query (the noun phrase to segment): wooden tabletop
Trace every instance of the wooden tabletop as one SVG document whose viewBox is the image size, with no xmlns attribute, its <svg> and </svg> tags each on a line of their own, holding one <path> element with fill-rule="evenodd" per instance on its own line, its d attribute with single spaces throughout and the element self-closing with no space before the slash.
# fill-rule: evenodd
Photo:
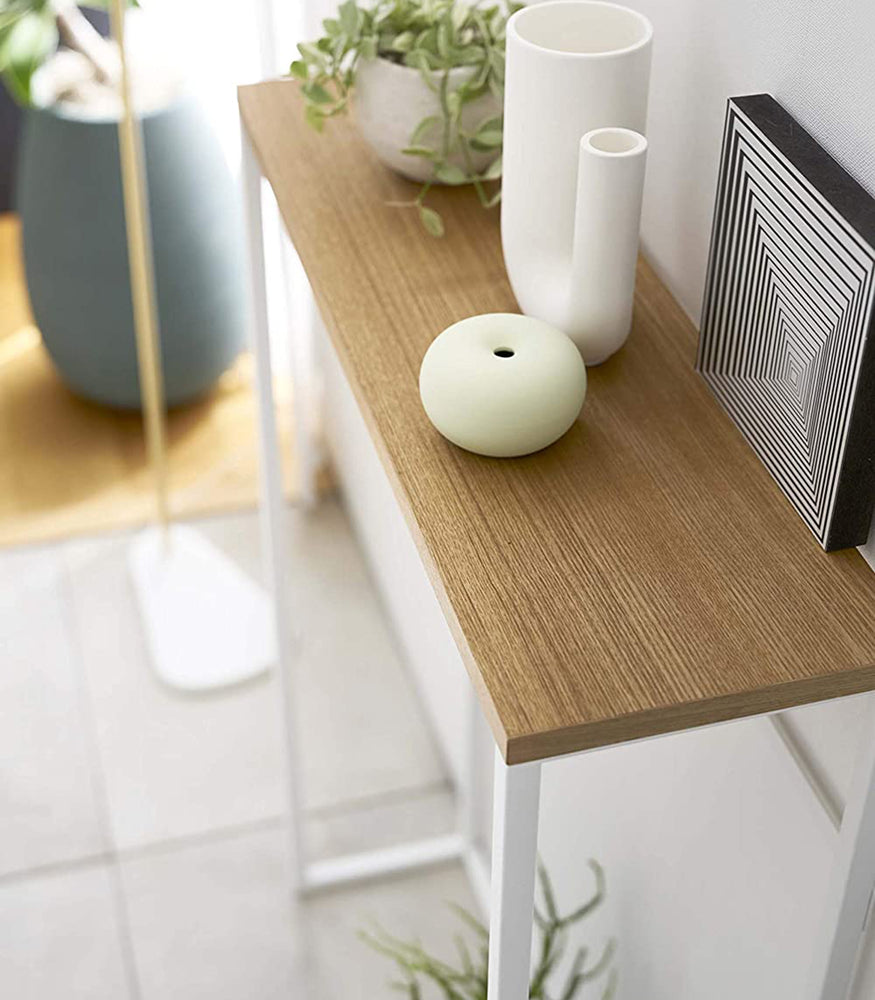
<svg viewBox="0 0 875 1000">
<path fill-rule="evenodd" d="M 277 80 L 240 90 L 243 120 L 309 278 L 324 319 L 507 762 L 521 762 L 875 689 L 875 576 L 855 550 L 825 555 L 694 371 L 696 330 L 645 262 L 640 263 L 633 332 L 622 352 L 590 373 L 589 392 L 580 420 L 559 443 L 522 460 L 485 459 L 460 450 L 437 435 L 420 406 L 417 384 L 420 361 L 431 340 L 450 323 L 479 312 L 518 311 L 502 266 L 497 212 L 482 212 L 469 189 L 441 189 L 429 200 L 444 216 L 447 233 L 442 240 L 426 235 L 412 210 L 388 205 L 413 198 L 417 189 L 378 164 L 347 121 L 330 121 L 321 136 L 305 125 L 295 83 Z"/>
</svg>

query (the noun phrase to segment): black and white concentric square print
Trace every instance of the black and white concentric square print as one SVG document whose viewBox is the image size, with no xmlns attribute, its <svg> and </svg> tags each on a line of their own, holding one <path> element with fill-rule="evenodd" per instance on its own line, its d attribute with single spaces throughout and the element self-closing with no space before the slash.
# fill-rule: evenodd
<svg viewBox="0 0 875 1000">
<path fill-rule="evenodd" d="M 875 291 L 875 202 L 769 94 L 732 98 L 728 103 L 697 364 L 700 372 L 823 547 L 829 551 L 866 542 L 875 499 L 875 333 L 872 326 Z"/>
</svg>

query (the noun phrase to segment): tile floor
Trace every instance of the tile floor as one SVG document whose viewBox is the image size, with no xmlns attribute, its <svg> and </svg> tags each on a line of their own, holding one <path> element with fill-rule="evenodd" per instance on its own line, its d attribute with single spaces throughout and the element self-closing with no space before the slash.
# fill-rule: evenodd
<svg viewBox="0 0 875 1000">
<path fill-rule="evenodd" d="M 388 965 L 358 942 L 357 931 L 372 919 L 403 933 L 416 933 L 439 952 L 451 948 L 454 924 L 441 903 L 450 899 L 474 907 L 463 873 L 457 866 L 291 902 L 285 888 L 282 768 L 278 680 L 275 673 L 237 689 L 203 696 L 181 696 L 161 686 L 150 672 L 126 568 L 127 535 L 122 534 L 0 553 L 0 996 L 24 1000 L 199 1000 L 273 1000 L 374 1000 L 391 996 Z M 293 574 L 290 602 L 306 625 L 296 678 L 309 836 L 313 853 L 322 856 L 450 829 L 454 812 L 445 774 L 401 663 L 373 586 L 340 504 L 328 500 L 313 515 L 289 511 Z M 257 579 L 260 572 L 257 522 L 253 513 L 196 522 L 196 526 Z"/>
</svg>

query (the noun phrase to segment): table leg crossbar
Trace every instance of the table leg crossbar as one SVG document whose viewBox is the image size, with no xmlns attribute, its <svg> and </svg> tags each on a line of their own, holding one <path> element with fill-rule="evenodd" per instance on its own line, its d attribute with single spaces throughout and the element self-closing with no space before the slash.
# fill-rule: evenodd
<svg viewBox="0 0 875 1000">
<path fill-rule="evenodd" d="M 427 868 L 450 861 L 463 859 L 466 851 L 465 841 L 460 834 L 451 834 L 392 846 L 387 848 L 317 861 L 305 865 L 301 889 L 305 892 L 313 892 L 333 887 Z"/>
</svg>

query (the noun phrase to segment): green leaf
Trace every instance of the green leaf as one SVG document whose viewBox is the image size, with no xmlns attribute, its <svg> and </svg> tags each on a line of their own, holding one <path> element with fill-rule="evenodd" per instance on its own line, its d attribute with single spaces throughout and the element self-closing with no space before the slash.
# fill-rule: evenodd
<svg viewBox="0 0 875 1000">
<path fill-rule="evenodd" d="M 323 28 L 328 36 L 335 36 L 341 33 L 341 24 L 337 19 L 331 18 L 325 18 L 322 22 Z"/>
<path fill-rule="evenodd" d="M 307 64 L 302 60 L 294 60 L 290 66 L 289 71 L 292 76 L 300 80 L 304 81 L 308 80 L 309 72 Z"/>
<path fill-rule="evenodd" d="M 470 140 L 471 146 L 479 151 L 487 151 L 491 149 L 502 147 L 503 135 L 501 131 L 486 131 L 476 133 Z"/>
<path fill-rule="evenodd" d="M 313 81 L 303 85 L 301 89 L 306 98 L 316 104 L 330 104 L 334 102 L 332 95 L 319 83 Z"/>
<path fill-rule="evenodd" d="M 600 977 L 609 967 L 613 959 L 616 949 L 616 942 L 611 938 L 607 943 L 602 954 L 595 964 L 588 969 L 580 969 L 581 981 L 589 981 Z"/>
<path fill-rule="evenodd" d="M 616 970 L 612 969 L 609 975 L 608 981 L 605 990 L 603 991 L 601 1000 L 611 1000 L 615 997 L 618 979 Z"/>
<path fill-rule="evenodd" d="M 344 55 L 348 48 L 349 42 L 345 34 L 341 33 L 332 40 L 327 39 L 329 47 L 325 50 L 328 51 L 335 66 L 339 65 L 342 61 Z"/>
<path fill-rule="evenodd" d="M 366 60 L 371 60 L 377 57 L 378 47 L 377 39 L 373 36 L 369 36 L 361 39 L 359 46 L 359 53 L 362 58 Z"/>
<path fill-rule="evenodd" d="M 435 175 L 438 180 L 445 184 L 454 186 L 469 183 L 470 179 L 468 175 L 459 167 L 453 164 L 443 163 L 435 167 Z"/>
<path fill-rule="evenodd" d="M 354 0 L 347 0 L 339 6 L 340 24 L 344 32 L 353 38 L 357 33 L 359 28 L 361 18 L 361 14 Z"/>
<path fill-rule="evenodd" d="M 0 71 L 13 96 L 21 103 L 27 105 L 31 100 L 31 83 L 33 75 L 42 63 L 57 47 L 58 36 L 54 13 L 46 6 L 40 5 L 36 10 L 22 15 L 5 31 L 0 39 Z"/>
<path fill-rule="evenodd" d="M 503 83 L 505 72 L 505 61 L 503 55 L 494 47 L 489 49 L 488 55 L 488 59 L 493 72 L 498 80 Z"/>
<path fill-rule="evenodd" d="M 21 17 L 29 12 L 19 4 L 13 4 L 0 10 L 0 45 L 2 45 L 6 34 L 14 23 Z"/>
<path fill-rule="evenodd" d="M 326 65 L 326 58 L 325 53 L 320 50 L 316 44 L 307 42 L 303 42 L 298 44 L 297 48 L 304 61 L 309 64 Z"/>
<path fill-rule="evenodd" d="M 428 159 L 432 159 L 438 155 L 435 150 L 427 147 L 413 145 L 402 148 L 401 152 L 404 154 Z"/>
<path fill-rule="evenodd" d="M 453 54 L 453 60 L 455 64 L 460 66 L 477 65 L 485 58 L 485 50 L 482 46 L 471 44 L 455 50 Z"/>
<path fill-rule="evenodd" d="M 451 44 L 450 31 L 445 21 L 438 26 L 436 38 L 436 42 L 438 54 L 445 60 L 449 59 Z"/>
<path fill-rule="evenodd" d="M 417 125 L 410 137 L 409 143 L 412 146 L 418 145 L 427 133 L 435 129 L 440 129 L 443 120 L 437 115 L 432 115 L 425 118 Z"/>
<path fill-rule="evenodd" d="M 551 880 L 544 864 L 539 858 L 537 864 L 537 872 L 548 918 L 551 922 L 559 924 L 560 919 Z"/>
<path fill-rule="evenodd" d="M 415 42 L 415 37 L 412 31 L 406 31 L 395 36 L 389 46 L 391 51 L 405 53 L 411 51 Z"/>
<path fill-rule="evenodd" d="M 562 923 L 569 924 L 577 922 L 585 917 L 600 905 L 605 896 L 606 886 L 604 872 L 600 865 L 593 859 L 589 859 L 588 864 L 595 878 L 596 888 L 591 898 L 575 911 L 564 918 Z"/>
<path fill-rule="evenodd" d="M 451 12 L 452 23 L 457 33 L 461 31 L 468 19 L 470 12 L 469 6 L 463 2 L 457 2 L 453 4 Z"/>
<path fill-rule="evenodd" d="M 501 115 L 490 117 L 481 121 L 477 127 L 476 134 L 478 134 L 482 132 L 501 131 L 503 127 L 503 119 Z"/>
<path fill-rule="evenodd" d="M 482 179 L 489 181 L 501 179 L 502 173 L 502 157 L 498 156 L 486 169 L 482 175 Z"/>
<path fill-rule="evenodd" d="M 314 105 L 307 105 L 305 112 L 305 116 L 307 123 L 317 131 L 321 133 L 324 129 L 325 117 L 324 113 Z"/>
<path fill-rule="evenodd" d="M 405 63 L 419 70 L 420 75 L 430 90 L 437 93 L 438 88 L 431 71 L 429 59 L 427 53 L 418 49 L 416 49 L 405 55 Z"/>
<path fill-rule="evenodd" d="M 479 35 L 482 41 L 486 42 L 490 41 L 490 36 L 488 26 L 481 11 L 475 7 L 471 9 L 471 17 L 477 29 Z"/>
<path fill-rule="evenodd" d="M 489 83 L 492 79 L 489 63 L 484 59 L 480 64 L 476 74 L 472 77 L 470 85 L 473 90 L 485 93 Z M 503 101 L 503 96 L 499 99 Z"/>
<path fill-rule="evenodd" d="M 425 206 L 419 205 L 419 215 L 421 223 L 428 233 L 434 237 L 442 237 L 444 234 L 444 224 L 439 214 L 434 210 Z"/>
<path fill-rule="evenodd" d="M 438 56 L 437 39 L 437 27 L 431 27 L 421 32 L 416 39 L 416 48 L 434 56 Z"/>
</svg>

